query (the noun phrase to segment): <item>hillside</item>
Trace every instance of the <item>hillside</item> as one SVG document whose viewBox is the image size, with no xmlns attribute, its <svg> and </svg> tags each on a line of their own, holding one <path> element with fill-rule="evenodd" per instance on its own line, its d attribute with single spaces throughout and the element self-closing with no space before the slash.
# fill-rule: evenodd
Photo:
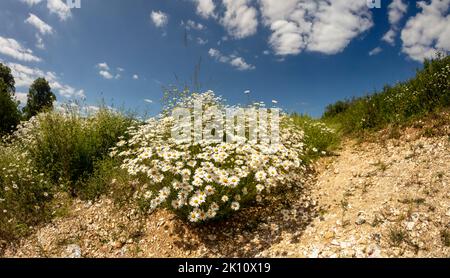
<svg viewBox="0 0 450 278">
<path fill-rule="evenodd" d="M 194 227 L 180 220 L 168 211 L 159 211 L 149 216 L 143 216 L 131 207 L 117 207 L 108 195 L 95 202 L 76 200 L 68 207 L 68 214 L 36 229 L 33 234 L 17 243 L 6 247 L 4 256 L 23 257 L 196 257 L 413 257 L 450 257 L 450 164 L 450 113 L 442 113 L 439 118 L 418 122 L 413 126 L 402 130 L 397 138 L 389 138 L 385 130 L 378 133 L 377 140 L 370 142 L 345 141 L 333 157 L 320 158 L 315 164 L 304 184 L 290 191 L 284 196 L 268 201 L 264 205 L 243 210 L 229 220 L 200 227 Z M 431 137 L 424 131 L 431 127 L 439 133 Z"/>
</svg>

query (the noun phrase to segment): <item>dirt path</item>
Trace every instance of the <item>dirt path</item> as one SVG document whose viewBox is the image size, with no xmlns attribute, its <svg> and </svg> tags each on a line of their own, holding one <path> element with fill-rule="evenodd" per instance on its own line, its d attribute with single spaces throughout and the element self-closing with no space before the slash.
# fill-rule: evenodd
<svg viewBox="0 0 450 278">
<path fill-rule="evenodd" d="M 69 214 L 37 229 L 32 235 L 5 249 L 4 256 L 11 257 L 173 257 L 289 257 L 450 257 L 450 141 L 448 135 L 430 138 L 420 137 L 418 132 L 407 131 L 400 139 L 390 139 L 382 143 L 367 143 L 357 144 L 351 141 L 345 143 L 337 156 L 320 160 L 315 167 L 317 172 L 305 177 L 304 183 L 276 199 L 270 200 L 259 206 L 243 210 L 228 221 L 200 227 L 192 227 L 178 220 L 169 212 L 161 211 L 149 216 L 142 216 L 131 208 L 116 206 L 106 197 L 95 203 L 76 201 L 71 206 Z"/>
</svg>

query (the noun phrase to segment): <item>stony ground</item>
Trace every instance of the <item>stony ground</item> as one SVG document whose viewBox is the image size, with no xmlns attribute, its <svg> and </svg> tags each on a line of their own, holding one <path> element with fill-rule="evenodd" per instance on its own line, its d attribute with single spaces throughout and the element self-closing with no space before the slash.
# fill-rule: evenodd
<svg viewBox="0 0 450 278">
<path fill-rule="evenodd" d="M 4 257 L 450 257 L 450 129 L 446 126 L 433 134 L 422 128 L 410 128 L 395 136 L 380 133 L 372 142 L 358 143 L 354 141 L 346 141 L 335 156 L 322 159 L 318 161 L 303 184 L 282 193 L 278 199 L 268 200 L 264 204 L 243 210 L 231 219 L 201 227 L 188 226 L 166 211 L 160 211 L 148 216 L 141 215 L 131 207 L 115 205 L 109 198 L 105 197 L 95 203 L 76 201 L 70 206 L 68 214 L 40 227 L 30 236 L 16 243 L 7 245 L 1 250 Z"/>
</svg>

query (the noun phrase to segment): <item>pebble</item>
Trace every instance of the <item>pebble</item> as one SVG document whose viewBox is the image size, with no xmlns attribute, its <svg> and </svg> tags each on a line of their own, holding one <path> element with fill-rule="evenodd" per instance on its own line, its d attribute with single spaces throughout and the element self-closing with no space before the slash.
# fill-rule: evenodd
<svg viewBox="0 0 450 278">
<path fill-rule="evenodd" d="M 67 246 L 64 254 L 63 257 L 68 258 L 81 258 L 81 254 L 82 255 L 80 246 L 76 244 L 71 244 Z"/>
</svg>

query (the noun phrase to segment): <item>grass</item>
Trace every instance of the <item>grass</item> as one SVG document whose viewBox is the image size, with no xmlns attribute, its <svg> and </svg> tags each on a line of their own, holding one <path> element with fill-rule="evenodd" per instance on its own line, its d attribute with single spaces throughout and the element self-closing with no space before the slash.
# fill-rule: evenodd
<svg viewBox="0 0 450 278">
<path fill-rule="evenodd" d="M 391 245 L 397 247 L 401 245 L 407 238 L 407 234 L 402 228 L 398 227 L 394 227 L 389 230 L 389 238 Z"/>
<path fill-rule="evenodd" d="M 450 233 L 449 229 L 444 229 L 446 230 L 441 231 L 441 239 L 444 246 L 449 247 L 450 247 Z"/>
<path fill-rule="evenodd" d="M 307 115 L 292 114 L 291 117 L 296 125 L 302 129 L 305 133 L 304 142 L 306 151 L 304 161 L 309 162 L 313 161 L 321 156 L 325 155 L 330 154 L 339 146 L 340 141 L 340 137 L 338 133 L 328 125 L 323 122 L 319 120 L 314 119 Z"/>
<path fill-rule="evenodd" d="M 107 109 L 102 109 L 93 116 L 82 118 L 78 112 L 72 112 L 67 115 L 63 115 L 58 113 L 49 113 L 40 115 L 39 125 L 31 134 L 29 139 L 35 142 L 35 145 L 24 146 L 25 150 L 30 153 L 31 158 L 38 169 L 46 169 L 46 174 L 53 183 L 59 185 L 63 185 L 73 196 L 91 196 L 94 191 L 102 192 L 88 187 L 93 184 L 88 182 L 91 174 L 97 171 L 96 167 L 101 168 L 101 162 L 107 155 L 110 148 L 114 146 L 120 136 L 124 135 L 126 130 L 132 123 L 132 119 Z"/>
<path fill-rule="evenodd" d="M 69 195 L 69 198 L 76 196 L 85 199 L 94 199 L 106 192 L 108 184 L 117 174 L 121 173 L 116 166 L 116 161 L 108 157 L 109 149 L 114 146 L 119 139 L 134 122 L 132 118 L 108 109 L 103 109 L 92 115 L 83 115 L 74 111 L 64 114 L 54 112 L 42 113 L 32 120 L 23 124 L 15 134 L 1 138 L 0 147 L 0 239 L 13 240 L 27 234 L 31 227 L 48 220 L 57 215 L 63 214 L 66 207 L 63 203 L 71 203 L 66 199 L 54 198 L 55 195 Z"/>
<path fill-rule="evenodd" d="M 437 55 L 436 59 L 424 61 L 424 68 L 418 71 L 415 77 L 405 82 L 401 82 L 393 86 L 385 86 L 383 90 L 367 96 L 337 102 L 328 106 L 322 118 L 325 122 L 339 126 L 339 131 L 345 134 L 363 134 L 367 131 L 372 131 L 381 129 L 391 125 L 395 127 L 410 123 L 425 116 L 437 111 L 450 107 L 450 56 Z M 434 131 L 431 129 L 424 131 L 427 136 L 433 136 Z M 400 135 L 394 130 L 391 136 L 396 137 Z"/>
</svg>

